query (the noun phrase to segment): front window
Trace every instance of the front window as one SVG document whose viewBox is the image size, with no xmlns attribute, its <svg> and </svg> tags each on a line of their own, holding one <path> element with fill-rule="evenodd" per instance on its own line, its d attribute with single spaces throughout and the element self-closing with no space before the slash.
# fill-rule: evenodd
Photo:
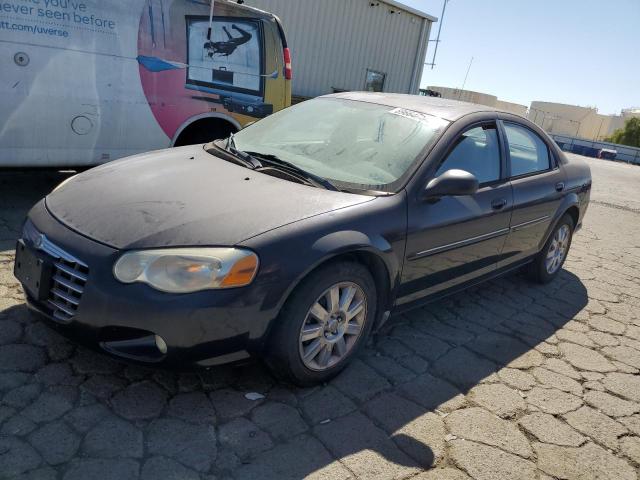
<svg viewBox="0 0 640 480">
<path fill-rule="evenodd" d="M 320 98 L 301 103 L 264 119 L 237 133 L 234 139 L 238 150 L 276 156 L 298 167 L 346 188 L 355 188 L 364 190 L 396 191 L 396 183 L 412 172 L 420 159 L 423 151 L 436 140 L 448 122 L 437 117 L 399 108 L 363 102 L 332 98 Z"/>
<path fill-rule="evenodd" d="M 480 184 L 484 184 L 496 181 L 500 178 L 500 168 L 501 162 L 497 131 L 495 125 L 486 125 L 470 129 L 458 138 L 454 148 L 437 172 L 436 177 L 451 169 L 462 169 L 476 176 Z"/>
</svg>

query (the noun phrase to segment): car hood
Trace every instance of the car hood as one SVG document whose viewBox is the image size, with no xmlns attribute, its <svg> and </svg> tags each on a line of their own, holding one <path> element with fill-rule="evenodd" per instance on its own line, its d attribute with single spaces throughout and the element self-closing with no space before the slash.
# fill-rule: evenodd
<svg viewBox="0 0 640 480">
<path fill-rule="evenodd" d="M 68 227 L 90 238 L 118 249 L 147 248 L 170 246 L 234 245 L 272 229 L 311 217 L 372 200 L 373 197 L 326 190 L 295 183 L 250 170 L 207 153 L 201 145 L 153 152 L 110 163 L 79 174 L 46 198 L 46 205 L 51 214 Z"/>
</svg>

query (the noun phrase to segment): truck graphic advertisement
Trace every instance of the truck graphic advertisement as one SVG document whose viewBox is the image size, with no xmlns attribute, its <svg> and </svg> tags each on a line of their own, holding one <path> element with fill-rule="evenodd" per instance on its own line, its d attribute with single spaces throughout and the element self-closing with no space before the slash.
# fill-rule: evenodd
<svg viewBox="0 0 640 480">
<path fill-rule="evenodd" d="M 0 166 L 73 166 L 92 165 L 144 151 L 207 141 L 227 136 L 247 124 L 288 106 L 291 98 L 290 80 L 285 77 L 285 39 L 282 27 L 273 15 L 223 0 L 216 1 L 209 35 L 211 5 L 208 0 L 135 0 L 131 2 L 86 0 L 0 0 L 0 53 L 5 60 L 0 75 Z"/>
</svg>

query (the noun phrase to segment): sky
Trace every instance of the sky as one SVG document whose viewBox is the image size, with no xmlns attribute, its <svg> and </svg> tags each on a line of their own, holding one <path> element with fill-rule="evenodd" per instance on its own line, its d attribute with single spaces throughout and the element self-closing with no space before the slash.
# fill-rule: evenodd
<svg viewBox="0 0 640 480">
<path fill-rule="evenodd" d="M 435 68 L 426 65 L 422 79 L 422 88 L 430 85 L 460 88 L 472 57 L 473 61 L 465 88 L 495 95 L 502 100 L 528 105 L 535 100 L 596 107 L 601 114 L 615 114 L 628 107 L 640 107 L 640 0 L 449 0 L 443 23 Z M 403 3 L 440 18 L 443 0 L 399 0 Z M 426 61 L 431 64 L 435 42 L 430 42 Z M 438 22 L 432 26 L 431 39 L 436 40 L 438 26 Z"/>
</svg>

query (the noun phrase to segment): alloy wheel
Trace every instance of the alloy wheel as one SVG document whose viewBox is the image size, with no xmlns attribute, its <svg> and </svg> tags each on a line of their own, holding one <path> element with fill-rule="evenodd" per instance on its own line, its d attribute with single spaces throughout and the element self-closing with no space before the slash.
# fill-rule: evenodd
<svg viewBox="0 0 640 480">
<path fill-rule="evenodd" d="M 546 269 L 548 274 L 552 275 L 558 271 L 562 264 L 566 256 L 568 249 L 570 237 L 570 227 L 564 223 L 555 233 L 548 251 L 545 262 Z"/>
<path fill-rule="evenodd" d="M 359 337 L 363 330 L 367 312 L 367 299 L 363 289 L 353 282 L 341 282 L 330 287 L 313 303 L 307 314 L 301 329 L 299 339 L 299 348 L 301 359 L 306 367 L 315 371 L 324 371 L 334 366 L 344 359 L 355 346 Z"/>
</svg>

